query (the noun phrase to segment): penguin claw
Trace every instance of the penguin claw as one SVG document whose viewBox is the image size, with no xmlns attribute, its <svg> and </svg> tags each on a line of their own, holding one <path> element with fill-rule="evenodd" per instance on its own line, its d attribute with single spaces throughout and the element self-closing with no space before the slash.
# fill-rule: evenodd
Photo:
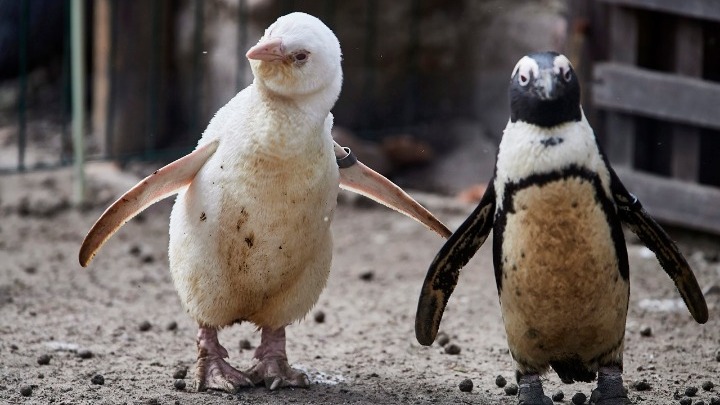
<svg viewBox="0 0 720 405">
<path fill-rule="evenodd" d="M 241 387 L 249 387 L 255 385 L 245 374 L 229 365 L 224 359 L 215 357 L 216 358 L 206 358 L 198 359 L 198 362 L 194 387 L 196 391 L 205 391 L 209 389 L 223 391 L 230 393 L 236 393 Z"/>
<path fill-rule="evenodd" d="M 273 391 L 279 388 L 290 387 L 307 388 L 310 384 L 309 379 L 307 375 L 298 370 L 292 368 L 284 358 L 277 359 L 271 358 L 258 361 L 252 368 L 246 372 L 252 382 L 256 384 L 264 384 L 267 389 Z"/>
</svg>

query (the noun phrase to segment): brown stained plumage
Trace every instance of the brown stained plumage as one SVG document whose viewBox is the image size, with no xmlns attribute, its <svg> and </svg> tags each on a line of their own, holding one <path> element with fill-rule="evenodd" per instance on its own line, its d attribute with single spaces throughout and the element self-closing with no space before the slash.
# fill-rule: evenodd
<svg viewBox="0 0 720 405">
<path fill-rule="evenodd" d="M 627 303 L 629 295 L 629 283 L 619 276 L 618 262 L 608 222 L 600 204 L 594 201 L 596 193 L 591 182 L 578 178 L 569 178 L 549 183 L 541 187 L 533 186 L 519 190 L 514 197 L 514 213 L 508 213 L 502 250 L 502 268 L 503 272 L 501 304 L 510 349 L 518 363 L 521 372 L 541 372 L 547 369 L 550 361 L 561 360 L 577 355 L 593 369 L 598 363 L 621 362 Z"/>
</svg>

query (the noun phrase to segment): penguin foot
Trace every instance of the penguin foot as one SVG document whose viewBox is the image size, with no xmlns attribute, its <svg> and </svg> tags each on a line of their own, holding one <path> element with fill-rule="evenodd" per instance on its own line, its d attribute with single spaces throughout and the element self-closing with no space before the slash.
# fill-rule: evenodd
<svg viewBox="0 0 720 405">
<path fill-rule="evenodd" d="M 252 386 L 254 385 L 250 378 L 240 371 L 234 368 L 223 359 L 228 357 L 228 351 L 221 346 L 217 338 L 217 330 L 209 328 L 200 327 L 197 338 L 198 356 L 196 365 L 195 388 L 198 391 L 204 391 L 208 389 L 225 391 L 231 393 L 237 392 L 239 388 Z"/>
<path fill-rule="evenodd" d="M 519 401 L 518 405 L 552 405 L 553 401 L 548 397 L 544 395 L 541 381 L 538 374 L 525 374 L 518 377 L 519 393 L 518 395 Z"/>
<path fill-rule="evenodd" d="M 254 384 L 264 383 L 265 387 L 270 390 L 274 390 L 285 387 L 294 387 L 307 388 L 310 384 L 308 376 L 302 372 L 291 367 L 285 358 L 266 358 L 256 363 L 251 369 L 249 369 L 246 373 Z"/>
<path fill-rule="evenodd" d="M 601 367 L 598 373 L 598 381 L 597 388 L 591 393 L 589 404 L 594 405 L 627 405 L 632 404 L 627 395 L 622 380 L 622 373 L 619 366 L 611 366 L 607 367 Z"/>
<path fill-rule="evenodd" d="M 259 361 L 250 369 L 246 373 L 254 384 L 258 384 L 263 383 L 268 389 L 273 390 L 283 387 L 299 387 L 304 388 L 308 387 L 310 383 L 307 375 L 298 370 L 291 368 L 288 362 L 285 347 L 286 340 L 284 327 L 274 330 L 263 326 L 261 343 L 255 351 L 255 358 Z"/>
</svg>

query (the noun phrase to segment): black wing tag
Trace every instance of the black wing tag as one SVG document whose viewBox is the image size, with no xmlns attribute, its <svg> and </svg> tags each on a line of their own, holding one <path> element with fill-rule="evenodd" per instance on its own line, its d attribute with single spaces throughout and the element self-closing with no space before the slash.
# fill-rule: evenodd
<svg viewBox="0 0 720 405">
<path fill-rule="evenodd" d="M 484 242 L 492 228 L 495 209 L 495 194 L 492 180 L 476 209 L 452 235 L 438 253 L 431 264 L 422 287 L 419 300 L 415 323 L 416 338 L 420 344 L 428 346 L 434 342 L 445 307 L 457 283 L 460 270 L 469 261 Z"/>
<path fill-rule="evenodd" d="M 611 189 L 618 208 L 618 214 L 622 222 L 626 224 L 631 231 L 637 235 L 647 248 L 654 252 L 661 266 L 674 282 L 691 314 L 698 323 L 703 324 L 708 320 L 708 309 L 704 297 L 692 270 L 676 245 L 658 223 L 652 219 L 635 196 L 627 191 L 611 167 Z"/>
</svg>

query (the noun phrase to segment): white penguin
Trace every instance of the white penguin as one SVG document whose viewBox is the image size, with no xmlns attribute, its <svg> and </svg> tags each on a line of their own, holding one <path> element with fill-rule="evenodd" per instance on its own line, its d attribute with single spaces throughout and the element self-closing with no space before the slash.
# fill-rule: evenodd
<svg viewBox="0 0 720 405">
<path fill-rule="evenodd" d="M 308 376 L 289 367 L 285 349 L 285 326 L 305 316 L 316 302 L 328 279 L 332 253 L 331 223 L 335 209 L 339 185 L 368 196 L 417 219 L 447 238 L 449 230 L 394 184 L 355 160 L 353 155 L 333 142 L 331 135 L 333 120 L 330 111 L 339 95 L 342 80 L 340 44 L 332 31 L 316 18 L 303 13 L 293 13 L 280 18 L 266 30 L 259 42 L 247 52 L 255 78 L 253 83 L 218 111 L 207 127 L 194 152 L 164 167 L 142 181 L 107 209 L 89 232 L 80 251 L 80 264 L 86 267 L 99 248 L 118 228 L 143 209 L 161 199 L 177 193 L 170 220 L 169 262 L 173 281 L 185 310 L 198 322 L 196 384 L 198 390 L 213 389 L 229 391 L 263 382 L 270 389 L 287 386 L 308 386 Z M 218 341 L 217 329 L 242 321 L 252 322 L 262 329 L 261 343 L 255 353 L 256 363 L 249 371 L 239 371 L 224 360 L 229 354 Z"/>
<path fill-rule="evenodd" d="M 509 348 L 516 365 L 520 405 L 545 405 L 553 403 L 543 392 L 539 376 L 552 367 L 564 383 L 599 380 L 590 403 L 608 405 L 629 404 L 622 382 L 623 345 L 629 294 L 628 261 L 621 223 L 626 224 L 656 255 L 661 265 L 673 280 L 695 320 L 702 324 L 709 318 L 706 303 L 691 269 L 671 239 L 645 211 L 637 199 L 626 190 L 604 156 L 581 109 L 579 83 L 571 64 L 565 56 L 551 51 L 524 56 L 513 69 L 510 85 L 511 116 L 499 146 L 494 177 L 476 209 L 449 239 L 432 262 L 421 291 L 416 320 L 416 337 L 421 344 L 428 345 L 434 341 L 445 306 L 457 282 L 460 270 L 481 246 L 492 228 L 495 275 Z"/>
</svg>

